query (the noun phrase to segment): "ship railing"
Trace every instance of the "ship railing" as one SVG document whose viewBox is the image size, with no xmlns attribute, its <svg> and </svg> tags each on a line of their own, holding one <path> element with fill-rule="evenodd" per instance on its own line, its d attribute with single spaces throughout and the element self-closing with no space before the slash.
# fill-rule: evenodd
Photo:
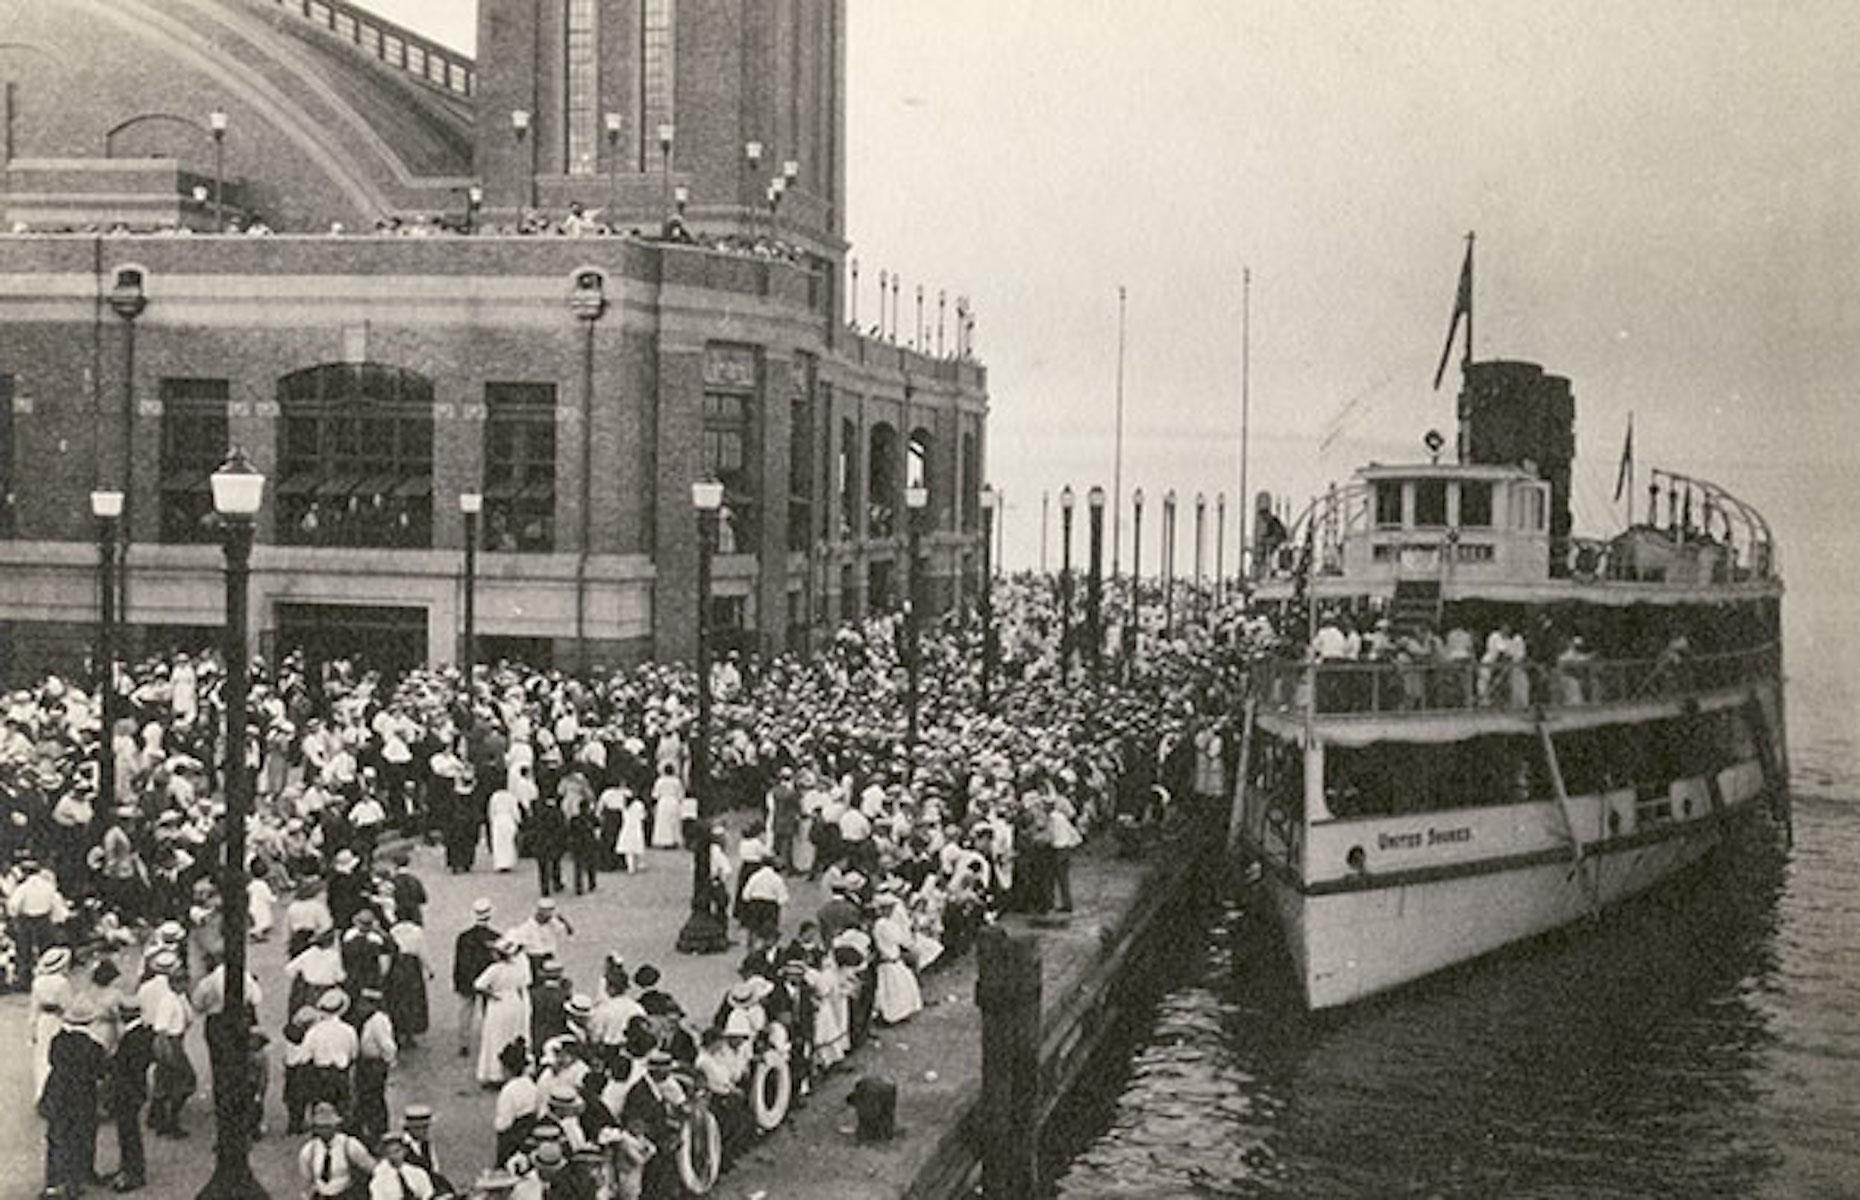
<svg viewBox="0 0 1860 1200">
<path fill-rule="evenodd" d="M 1270 711 L 1359 716 L 1534 708 L 1562 709 L 1666 699 L 1725 689 L 1773 676 L 1779 671 L 1778 647 L 1773 643 L 1752 649 L 1705 654 L 1670 652 L 1656 657 L 1615 660 L 1573 659 L 1550 664 L 1464 661 L 1437 663 L 1382 661 L 1261 662 L 1254 665 L 1250 679 L 1261 706 Z"/>
</svg>

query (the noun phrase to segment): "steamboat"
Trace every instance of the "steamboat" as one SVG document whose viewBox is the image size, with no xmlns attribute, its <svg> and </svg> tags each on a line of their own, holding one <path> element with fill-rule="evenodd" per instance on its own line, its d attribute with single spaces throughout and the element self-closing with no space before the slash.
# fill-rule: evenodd
<svg viewBox="0 0 1860 1200">
<path fill-rule="evenodd" d="M 1244 705 L 1229 840 L 1259 870 L 1310 1009 L 1344 1006 L 1589 917 L 1675 876 L 1755 819 L 1788 821 L 1777 548 L 1762 514 L 1713 482 L 1656 469 L 1644 500 L 1609 537 L 1572 534 L 1570 500 L 1575 407 L 1569 380 L 1525 361 L 1470 361 L 1470 336 L 1458 406 L 1457 454 L 1439 462 L 1446 439 L 1429 434 L 1430 462 L 1366 466 L 1285 523 L 1261 496 L 1253 568 L 1254 599 L 1308 629 L 1307 647 L 1255 665 Z M 1621 467 L 1634 503 L 1631 431 Z"/>
</svg>

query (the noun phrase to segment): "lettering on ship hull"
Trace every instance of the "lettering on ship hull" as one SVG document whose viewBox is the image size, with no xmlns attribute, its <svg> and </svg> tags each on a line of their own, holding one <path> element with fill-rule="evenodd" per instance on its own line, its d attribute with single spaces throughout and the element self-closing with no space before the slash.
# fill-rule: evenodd
<svg viewBox="0 0 1860 1200">
<path fill-rule="evenodd" d="M 1467 826 L 1448 827 L 1444 828 L 1430 826 L 1423 830 L 1414 830 L 1395 833 L 1381 832 L 1377 834 L 1378 849 L 1383 850 L 1417 849 L 1430 846 L 1470 842 L 1474 840 L 1472 828 Z"/>
</svg>

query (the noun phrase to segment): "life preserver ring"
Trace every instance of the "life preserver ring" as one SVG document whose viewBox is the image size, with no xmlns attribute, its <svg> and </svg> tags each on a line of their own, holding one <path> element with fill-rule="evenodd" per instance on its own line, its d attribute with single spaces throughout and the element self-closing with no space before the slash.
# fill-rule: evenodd
<svg viewBox="0 0 1860 1200">
<path fill-rule="evenodd" d="M 789 1110 L 792 1098 L 792 1077 L 789 1063 L 785 1055 L 770 1053 L 759 1059 L 752 1074 L 750 1093 L 750 1103 L 756 1126 L 763 1133 L 771 1132 L 781 1124 Z"/>
<path fill-rule="evenodd" d="M 688 1113 L 681 1127 L 676 1156 L 677 1166 L 682 1184 L 692 1195 L 708 1195 L 719 1179 L 722 1157 L 721 1133 L 715 1117 L 707 1107 L 695 1107 Z"/>
</svg>

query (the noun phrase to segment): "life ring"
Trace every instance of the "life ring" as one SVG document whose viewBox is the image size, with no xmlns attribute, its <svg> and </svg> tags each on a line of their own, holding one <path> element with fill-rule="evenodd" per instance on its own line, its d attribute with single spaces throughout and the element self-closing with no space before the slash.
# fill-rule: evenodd
<svg viewBox="0 0 1860 1200">
<path fill-rule="evenodd" d="M 770 1052 L 759 1059 L 753 1071 L 750 1092 L 750 1102 L 756 1126 L 763 1133 L 771 1132 L 781 1124 L 789 1110 L 792 1098 L 792 1077 L 789 1063 L 785 1055 Z"/>
<path fill-rule="evenodd" d="M 719 1178 L 722 1156 L 721 1133 L 715 1117 L 705 1105 L 691 1109 L 682 1125 L 676 1157 L 681 1183 L 689 1193 L 700 1196 L 708 1195 Z"/>
</svg>

